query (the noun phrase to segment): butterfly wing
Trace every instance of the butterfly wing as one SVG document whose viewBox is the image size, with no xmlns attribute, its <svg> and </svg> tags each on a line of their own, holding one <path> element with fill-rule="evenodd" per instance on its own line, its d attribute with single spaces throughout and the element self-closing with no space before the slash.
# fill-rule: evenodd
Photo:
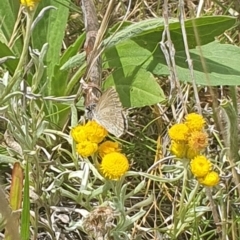
<svg viewBox="0 0 240 240">
<path fill-rule="evenodd" d="M 123 110 L 122 104 L 116 91 L 115 88 L 111 87 L 103 93 L 103 94 L 100 98 L 93 113 L 93 119 L 105 128 L 107 129 L 107 131 L 111 133 L 117 137 L 120 137 L 125 131 L 127 127 L 126 113 Z"/>
</svg>

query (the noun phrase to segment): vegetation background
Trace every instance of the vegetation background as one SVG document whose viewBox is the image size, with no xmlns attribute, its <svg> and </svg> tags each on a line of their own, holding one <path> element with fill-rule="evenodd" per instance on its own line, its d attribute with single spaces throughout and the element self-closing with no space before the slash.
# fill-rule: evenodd
<svg viewBox="0 0 240 240">
<path fill-rule="evenodd" d="M 79 82 L 86 70 L 85 52 L 83 48 L 86 35 L 80 1 L 70 1 L 44 0 L 31 7 L 22 6 L 17 0 L 2 0 L 0 10 L 0 115 L 1 131 L 0 164 L 2 190 L 0 192 L 0 237 L 7 239 L 185 239 L 240 239 L 239 224 L 239 160 L 238 87 L 240 80 L 240 71 L 239 26 L 238 19 L 240 8 L 236 1 L 145 1 L 141 0 L 125 1 L 94 1 L 98 20 L 100 24 L 106 31 L 102 41 L 103 90 L 114 85 L 125 108 L 129 109 L 128 119 L 129 123 L 128 133 L 120 139 L 112 138 L 122 144 L 123 151 L 130 161 L 130 170 L 118 181 L 110 181 L 103 178 L 90 159 L 83 159 L 77 156 L 73 142 L 69 134 L 70 128 L 76 125 L 84 111 L 82 96 L 76 105 L 74 100 L 80 86 Z M 167 131 L 172 125 L 183 121 L 186 114 L 192 112 L 202 114 L 206 121 L 206 130 L 209 136 L 209 144 L 205 153 L 214 164 L 221 177 L 220 183 L 212 188 L 207 188 L 197 183 L 186 165 L 176 160 L 169 150 L 170 142 Z M 110 3 L 113 7 L 108 24 L 102 24 Z"/>
</svg>

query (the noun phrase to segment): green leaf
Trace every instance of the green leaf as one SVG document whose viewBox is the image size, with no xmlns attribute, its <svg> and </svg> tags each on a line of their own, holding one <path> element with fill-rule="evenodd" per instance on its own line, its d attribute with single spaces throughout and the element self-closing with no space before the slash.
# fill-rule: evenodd
<svg viewBox="0 0 240 240">
<path fill-rule="evenodd" d="M 165 65 L 165 58 L 160 48 L 159 43 L 161 39 L 163 28 L 163 26 L 159 27 L 155 19 L 151 20 L 152 23 L 156 22 L 155 27 L 151 29 L 151 33 L 149 29 L 141 32 L 137 31 L 138 35 L 131 38 L 131 40 L 122 41 L 113 39 L 113 43 L 118 43 L 117 45 L 106 49 L 105 54 L 107 57 L 107 63 L 106 67 L 123 67 L 130 64 L 136 66 L 140 63 L 146 62 L 143 67 L 147 68 L 150 71 L 155 73 L 161 71 L 162 65 Z M 195 38 L 193 26 L 197 26 L 198 37 L 201 44 L 206 44 L 213 41 L 216 36 L 224 32 L 225 30 L 233 25 L 236 19 L 229 17 L 204 17 L 193 20 L 189 20 L 185 22 L 188 38 L 190 48 L 194 48 L 197 44 Z M 183 43 L 181 29 L 179 23 L 168 24 L 171 30 L 172 41 L 177 52 L 185 49 Z M 124 36 L 127 37 L 126 33 Z M 153 24 L 149 26 L 154 26 Z M 110 45 L 112 45 L 112 41 Z"/>
<path fill-rule="evenodd" d="M 200 55 L 199 47 L 190 50 L 191 58 L 193 60 L 193 64 L 195 79 L 197 84 L 216 86 L 217 85 L 240 85 L 240 71 L 239 66 L 240 52 L 240 48 L 238 47 L 226 44 L 222 44 L 215 42 L 213 42 L 200 47 L 203 55 L 202 59 Z M 141 64 L 141 68 L 149 71 L 159 76 L 169 75 L 169 69 L 166 63 L 165 58 L 160 49 L 156 48 L 152 53 L 149 49 L 140 46 L 134 41 L 130 40 L 120 43 L 115 49 L 113 48 L 107 50 L 105 56 L 107 61 L 105 67 L 116 68 L 125 68 L 132 65 L 137 66 Z M 185 50 L 180 50 L 176 52 L 175 57 L 177 68 L 177 73 L 180 81 L 184 81 L 191 82 L 188 65 L 186 59 Z M 206 75 L 202 66 L 201 58 L 207 65 L 208 79 L 206 79 Z"/>
<path fill-rule="evenodd" d="M 104 87 L 105 89 L 110 86 L 115 85 L 116 89 L 119 94 L 122 103 L 124 107 L 140 107 L 148 105 L 152 105 L 164 101 L 164 95 L 162 90 L 152 74 L 144 69 L 139 68 L 141 67 L 126 66 L 124 68 L 120 68 L 116 70 L 108 77 L 104 83 Z"/>
<path fill-rule="evenodd" d="M 198 44 L 198 40 L 201 46 L 210 42 L 214 41 L 216 36 L 218 36 L 228 29 L 232 27 L 236 22 L 236 18 L 227 16 L 205 16 L 207 17 L 196 18 L 198 19 L 193 19 L 185 21 L 185 27 L 186 29 L 189 48 L 195 48 Z M 181 50 L 185 49 L 182 38 L 182 33 L 179 21 L 178 23 L 174 23 L 170 24 L 170 27 L 171 37 L 176 50 Z"/>
<path fill-rule="evenodd" d="M 200 57 L 200 53 L 199 48 L 190 51 L 193 62 L 194 74 L 196 79 L 196 83 L 198 84 L 210 86 L 225 85 L 231 85 L 235 86 L 240 85 L 240 70 L 239 66 L 240 52 L 240 48 L 236 46 L 226 44 L 222 44 L 214 42 L 201 47 L 201 51 L 202 57 Z M 179 52 L 176 56 L 177 72 L 180 80 L 185 81 L 191 82 L 188 66 L 186 60 L 185 53 Z M 204 72 L 202 65 L 201 59 L 205 62 L 207 69 L 207 76 Z M 163 70 L 163 74 L 168 72 Z"/>
<path fill-rule="evenodd" d="M 164 22 L 163 18 L 151 18 L 153 19 L 149 19 L 145 20 L 132 24 L 118 32 L 113 36 L 111 36 L 104 41 L 104 45 L 106 45 L 106 48 L 110 48 L 124 41 L 135 38 L 149 34 L 153 34 L 155 32 L 163 31 L 164 27 Z M 170 21 L 172 22 L 177 21 L 176 19 L 171 19 Z M 160 42 L 161 36 L 159 34 L 158 39 Z"/>
<path fill-rule="evenodd" d="M 20 5 L 20 0 L 8 0 L 9 4 L 10 3 L 12 11 L 14 16 L 17 17 Z"/>
<path fill-rule="evenodd" d="M 17 17 L 17 13 L 19 6 L 20 1 L 18 0 L 1 0 L 0 15 L 1 29 L 3 32 L 7 40 L 9 40 L 11 36 L 15 23 Z"/>
<path fill-rule="evenodd" d="M 116 32 L 117 31 L 122 30 L 127 27 L 132 25 L 133 23 L 129 21 L 124 21 L 126 22 L 118 22 L 112 27 L 108 29 L 107 35 L 110 36 L 115 34 Z"/>
<path fill-rule="evenodd" d="M 11 75 L 12 74 L 14 73 L 18 63 L 18 59 L 17 58 L 13 59 L 11 59 L 9 58 L 8 60 L 4 62 L 4 64 L 7 68 Z M 15 57 L 11 50 L 4 44 L 5 43 L 0 42 L 0 50 L 1 48 L 0 54 L 0 58 L 6 57 L 8 56 Z"/>
<path fill-rule="evenodd" d="M 7 154 L 6 152 L 4 156 L 4 154 L 0 154 L 0 164 L 6 163 L 4 164 L 11 164 L 9 163 L 13 164 L 18 161 L 18 160 L 12 157 L 5 155 Z M 2 152 L 2 149 L 1 150 Z"/>
<path fill-rule="evenodd" d="M 138 22 L 125 27 L 115 34 L 111 36 L 104 40 L 105 52 L 112 51 L 112 47 L 123 48 L 122 50 L 134 52 L 135 53 L 131 57 L 140 54 L 143 56 L 145 55 L 140 52 L 144 50 L 151 53 L 155 50 L 161 40 L 164 29 L 164 22 L 162 18 L 154 18 Z M 194 48 L 197 46 L 197 42 L 195 38 L 195 33 L 194 28 L 198 27 L 197 28 L 198 39 L 201 45 L 206 44 L 213 41 L 215 37 L 221 34 L 226 30 L 233 26 L 236 22 L 236 18 L 227 16 L 208 16 L 195 19 L 185 21 L 185 24 L 189 46 L 189 48 Z M 176 50 L 183 50 L 184 48 L 180 23 L 175 19 L 170 19 L 169 27 L 171 32 L 171 37 Z M 63 65 L 65 70 L 70 69 L 68 68 L 79 66 L 85 58 L 85 53 L 82 53 L 75 56 L 69 60 L 68 64 Z M 136 45 L 142 47 L 139 53 L 132 49 L 130 40 L 134 41 Z M 165 59 L 160 49 L 159 49 L 157 54 L 159 54 L 165 63 Z"/>
<path fill-rule="evenodd" d="M 70 72 L 62 68 L 62 67 L 71 57 L 76 55 L 83 44 L 85 39 L 85 32 L 78 37 L 78 38 L 64 53 L 60 60 L 60 63 L 55 66 L 54 71 L 54 75 L 52 78 L 51 85 L 52 83 L 52 90 L 51 95 L 57 96 L 61 96 L 66 95 L 66 92 L 67 88 L 69 92 L 67 94 L 70 94 L 71 91 L 72 90 L 67 87 L 69 79 L 68 77 L 69 73 Z M 74 85 L 75 86 L 76 82 Z"/>
<path fill-rule="evenodd" d="M 133 40 L 141 46 L 147 49 L 152 52 L 155 48 L 157 44 L 161 41 L 164 28 L 164 22 L 162 18 L 155 18 L 153 19 L 148 19 L 131 25 L 127 27 L 120 31 L 112 37 L 111 36 L 103 42 L 107 44 L 107 48 L 109 48 L 117 45 L 124 41 L 131 39 Z M 201 45 L 206 44 L 213 41 L 215 37 L 221 34 L 226 30 L 233 26 L 236 22 L 236 18 L 227 16 L 208 16 L 195 19 L 187 20 L 185 21 L 185 25 L 189 46 L 189 48 L 193 48 L 198 45 L 196 39 L 196 35 L 194 29 L 196 29 L 198 39 Z M 175 19 L 171 19 L 169 26 L 170 31 L 172 40 L 176 50 L 184 49 L 181 27 L 180 23 Z"/>
<path fill-rule="evenodd" d="M 20 3 L 20 1 L 18 0 L 1 0 L 0 15 L 0 25 L 1 27 L 0 32 L 1 38 L 0 36 L 0 41 L 7 43 L 9 42 L 12 36 L 14 27 L 17 20 Z M 22 40 L 19 36 L 15 36 L 13 46 L 11 47 L 13 52 L 18 56 L 20 56 L 22 50 L 22 46 L 23 46 Z"/>
<path fill-rule="evenodd" d="M 76 54 L 83 44 L 85 39 L 85 34 L 83 34 L 79 36 L 79 37 L 65 52 L 61 58 L 60 63 L 55 66 L 54 71 L 54 75 L 51 80 L 51 95 L 58 96 L 62 96 L 71 94 L 72 90 L 76 85 L 76 81 L 79 82 L 79 78 L 78 77 L 74 83 L 72 83 L 69 79 L 69 71 L 67 71 L 61 68 L 66 62 L 68 62 L 69 57 L 70 57 Z M 65 123 L 66 119 L 69 117 L 70 107 L 71 106 L 66 106 L 66 104 L 57 103 L 53 105 L 49 103 L 47 108 L 50 115 L 50 121 L 60 126 L 61 128 Z"/>
<path fill-rule="evenodd" d="M 61 70 L 65 70 L 66 71 L 76 67 L 78 67 L 84 64 L 85 62 L 86 56 L 85 52 L 83 52 L 81 53 L 76 55 L 68 59 L 68 61 L 64 64 L 63 65 L 61 68 Z"/>
<path fill-rule="evenodd" d="M 52 10 L 44 12 L 44 17 L 38 22 L 33 32 L 33 44 L 34 48 L 41 49 L 46 42 L 49 43 L 49 48 L 46 59 L 47 71 L 47 75 L 50 80 L 50 84 L 47 86 L 49 87 L 48 92 L 49 95 L 52 95 L 53 87 L 51 83 L 52 79 L 54 75 L 54 69 L 57 64 L 59 64 L 62 46 L 62 41 L 64 38 L 65 30 L 69 12 L 69 8 L 56 1 L 52 0 L 46 0 L 40 2 L 38 8 L 38 12 L 45 7 L 50 5 L 56 7 L 56 10 Z M 65 4 L 70 4 L 66 0 Z"/>
<path fill-rule="evenodd" d="M 85 32 L 83 33 L 75 40 L 73 44 L 69 46 L 67 50 L 66 50 L 61 58 L 60 63 L 62 65 L 67 62 L 70 57 L 75 56 L 82 47 L 84 43 L 86 37 L 86 33 Z"/>
<path fill-rule="evenodd" d="M 115 69 L 112 75 L 108 77 L 105 83 L 106 86 L 115 85 L 122 101 L 125 107 L 138 107 L 157 103 L 164 99 L 161 89 L 156 87 L 156 83 L 153 77 L 148 71 L 159 76 L 164 75 L 169 75 L 169 69 L 159 44 L 162 38 L 162 34 L 164 29 L 163 21 L 160 17 L 159 19 L 150 19 L 136 23 L 126 27 L 114 35 L 107 38 L 104 42 L 106 46 L 103 58 L 106 61 L 104 67 Z M 187 33 L 189 48 L 195 48 L 198 42 L 196 41 L 194 28 L 196 28 L 200 44 L 206 44 L 213 41 L 216 36 L 223 33 L 227 29 L 233 26 L 236 20 L 235 18 L 226 16 L 204 17 L 192 20 L 185 21 L 185 25 Z M 176 62 L 180 80 L 190 81 L 188 68 L 186 61 L 184 46 L 182 36 L 181 27 L 179 22 L 171 22 L 169 26 L 171 33 L 172 40 L 176 50 Z M 64 64 L 67 69 L 71 63 L 73 66 L 75 61 L 85 58 L 83 53 L 76 56 L 68 61 L 68 66 Z M 196 72 L 197 83 L 201 83 L 205 80 L 202 72 Z M 198 62 L 199 57 L 196 54 L 191 56 L 198 58 L 194 61 Z M 136 73 L 137 68 L 140 73 Z M 146 94 L 146 90 L 150 95 Z"/>
</svg>

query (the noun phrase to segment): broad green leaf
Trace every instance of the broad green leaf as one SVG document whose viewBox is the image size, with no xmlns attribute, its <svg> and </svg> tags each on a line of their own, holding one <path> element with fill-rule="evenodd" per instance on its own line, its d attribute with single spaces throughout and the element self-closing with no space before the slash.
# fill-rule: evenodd
<svg viewBox="0 0 240 240">
<path fill-rule="evenodd" d="M 201 47 L 201 53 L 199 46 L 195 49 L 190 50 L 191 60 L 192 58 L 195 79 L 197 84 L 209 86 L 226 85 L 240 85 L 240 70 L 239 66 L 240 52 L 240 47 L 234 46 L 227 44 L 221 44 L 217 42 L 213 42 L 208 44 Z M 180 81 L 187 82 L 192 82 L 190 75 L 189 68 L 186 59 L 185 51 L 184 50 L 180 51 L 177 51 L 175 57 L 177 69 L 177 73 Z M 169 69 L 166 64 L 164 57 L 156 54 L 151 59 L 148 66 L 143 65 L 157 75 L 169 75 Z M 206 65 L 207 69 L 207 73 L 204 73 L 204 70 L 202 60 Z"/>
<path fill-rule="evenodd" d="M 157 19 L 153 18 L 155 19 L 149 19 L 146 21 L 142 21 L 138 23 L 132 24 L 128 22 L 125 22 L 127 23 L 123 25 L 127 27 L 120 28 L 122 29 L 119 32 L 115 33 L 115 32 L 105 40 L 104 39 L 105 51 L 107 50 L 111 51 L 114 46 L 123 42 L 124 41 L 137 36 L 144 33 L 147 33 L 148 31 L 153 32 L 155 28 L 161 27 L 162 30 L 163 28 L 163 19 L 159 18 Z M 85 52 L 83 52 L 71 58 L 62 68 L 67 70 L 68 69 L 81 65 L 85 59 Z M 115 31 L 117 27 L 118 26 L 114 26 Z M 112 32 L 111 28 L 109 32 Z M 157 44 L 155 41 L 155 45 Z"/>
<path fill-rule="evenodd" d="M 227 44 L 221 44 L 217 42 L 214 42 L 201 47 L 202 60 L 205 62 L 207 69 L 207 75 L 204 71 L 201 60 L 199 48 L 190 51 L 193 62 L 194 74 L 196 79 L 196 83 L 198 84 L 210 86 L 225 85 L 231 85 L 235 86 L 240 85 L 240 69 L 239 65 L 240 55 L 240 49 L 239 47 Z M 185 53 L 179 51 L 176 56 L 177 72 L 180 80 L 185 81 L 191 82 L 188 66 L 186 60 Z"/>
<path fill-rule="evenodd" d="M 41 49 L 46 42 L 49 43 L 49 48 L 46 59 L 47 71 L 47 75 L 50 80 L 50 84 L 48 86 L 48 94 L 51 95 L 54 90 L 51 82 L 54 75 L 54 69 L 57 64 L 59 64 L 62 46 L 62 41 L 64 38 L 65 30 L 68 17 L 69 10 L 67 6 L 65 6 L 58 2 L 53 0 L 44 0 L 46 1 L 41 1 L 38 7 L 38 12 L 42 9 L 47 6 L 53 6 L 57 8 L 56 10 L 51 9 L 50 11 L 46 11 L 43 17 L 37 24 L 33 32 L 33 42 L 34 48 Z M 65 4 L 70 3 L 66 1 Z"/>
<path fill-rule="evenodd" d="M 164 23 L 162 18 L 156 18 L 152 19 L 149 19 L 135 23 L 127 27 L 120 31 L 112 37 L 111 36 L 103 42 L 106 44 L 107 42 L 107 48 L 118 45 L 120 43 L 129 39 L 136 41 L 140 46 L 143 46 L 151 51 L 153 51 L 158 43 L 161 41 L 164 28 Z M 195 19 L 187 20 L 185 22 L 185 26 L 188 40 L 189 48 L 193 48 L 198 45 L 196 40 L 194 28 L 196 29 L 197 37 L 201 45 L 206 44 L 213 41 L 215 37 L 221 34 L 226 30 L 233 26 L 236 22 L 236 18 L 225 16 L 208 16 Z M 175 47 L 175 49 L 179 50 L 184 49 L 181 27 L 180 23 L 173 19 L 170 22 L 169 27 L 171 35 L 171 38 Z M 111 41 L 108 39 L 111 38 Z"/>
<path fill-rule="evenodd" d="M 159 42 L 161 42 L 164 28 L 164 23 L 162 18 L 152 18 L 154 19 L 149 19 L 132 24 L 120 30 L 120 31 L 104 40 L 105 49 L 104 54 L 110 54 L 111 59 L 107 59 L 109 62 L 114 56 L 114 50 L 112 48 L 117 48 L 118 52 L 123 51 L 127 52 L 130 51 L 136 62 L 140 59 L 141 62 L 146 60 L 157 49 L 156 55 L 154 57 L 161 61 L 165 62 L 165 59 L 159 47 Z M 186 20 L 185 25 L 187 33 L 189 48 L 194 48 L 198 45 L 195 36 L 194 27 L 197 27 L 198 39 L 201 45 L 213 42 L 215 37 L 221 34 L 235 24 L 236 20 L 235 18 L 227 16 L 208 16 L 190 20 Z M 171 19 L 169 26 L 173 43 L 176 50 L 183 50 L 184 48 L 180 23 L 175 19 Z M 68 64 L 63 65 L 65 70 L 74 67 L 79 66 L 85 58 L 85 53 L 81 53 L 68 60 Z M 117 67 L 122 67 L 120 63 L 124 60 L 121 59 L 117 59 L 118 65 L 114 62 L 108 64 Z M 153 66 L 149 66 L 149 70 L 152 71 L 157 67 L 162 67 L 155 62 Z M 114 58 L 123 57 L 125 58 L 131 55 L 119 54 Z M 137 46 L 141 47 L 141 50 L 132 47 L 133 43 Z M 130 62 L 135 63 L 131 58 Z M 148 54 L 145 57 L 144 54 Z"/>
<path fill-rule="evenodd" d="M 239 66 L 240 52 L 240 48 L 235 46 L 214 42 L 200 47 L 203 55 L 203 60 L 206 63 L 208 71 L 208 81 L 207 79 L 202 66 L 199 48 L 190 50 L 191 56 L 193 63 L 195 77 L 197 84 L 208 85 L 240 85 L 240 70 Z M 134 41 L 129 40 L 121 43 L 114 49 L 106 51 L 106 57 L 107 61 L 105 67 L 116 68 L 125 68 L 132 65 L 138 66 L 141 65 L 141 68 L 149 71 L 159 76 L 164 75 L 169 75 L 169 70 L 164 56 L 160 49 L 160 47 L 156 48 L 154 52 L 150 52 L 147 48 L 141 47 Z M 177 71 L 180 81 L 186 81 L 191 82 L 189 70 L 186 60 L 185 50 L 176 51 L 175 58 L 177 67 Z"/>
<path fill-rule="evenodd" d="M 199 45 L 196 39 L 196 37 L 199 41 L 201 46 L 202 45 L 203 45 L 214 41 L 216 36 L 218 36 L 228 29 L 232 27 L 233 27 L 236 22 L 236 18 L 227 16 L 206 16 L 208 17 L 203 17 L 195 19 L 185 21 L 185 26 L 187 34 L 188 44 L 190 49 L 194 48 L 198 45 Z M 174 46 L 176 50 L 181 50 L 185 49 L 182 38 L 182 33 L 179 22 L 175 23 L 170 24 L 171 39 L 172 39 Z"/>
<path fill-rule="evenodd" d="M 161 72 L 162 65 L 165 65 L 165 58 L 160 48 L 159 43 L 161 40 L 163 26 L 160 28 L 155 26 L 155 31 L 148 33 L 147 29 L 140 35 L 138 32 L 138 36 L 125 41 L 116 41 L 119 43 L 117 45 L 106 49 L 105 53 L 108 64 L 107 63 L 106 67 L 112 67 L 116 68 L 121 67 L 125 67 L 125 65 L 137 65 L 145 63 L 143 67 L 154 73 L 158 73 Z M 236 19 L 229 17 L 205 17 L 194 20 L 189 20 L 185 22 L 188 35 L 189 45 L 192 49 L 197 45 L 194 34 L 193 25 L 196 25 L 199 39 L 202 44 L 205 44 L 213 41 L 214 37 L 224 32 L 225 30 L 233 25 Z M 180 23 L 173 23 L 169 25 L 171 31 L 172 41 L 177 52 L 183 50 L 184 50 L 183 42 L 181 34 Z M 223 21 L 222 25 L 220 20 Z"/>
<path fill-rule="evenodd" d="M 116 70 L 108 77 L 104 83 L 104 89 L 114 84 L 119 95 L 122 103 L 124 107 L 140 107 L 148 105 L 152 105 L 164 101 L 164 95 L 162 90 L 152 74 L 144 69 L 137 67 L 129 66 L 125 66 L 125 68 L 120 68 Z"/>
<path fill-rule="evenodd" d="M 164 27 L 164 22 L 163 18 L 151 18 L 153 19 L 149 19 L 145 20 L 132 24 L 118 32 L 113 36 L 111 36 L 106 39 L 105 38 L 104 44 L 106 48 L 109 48 L 129 39 L 138 38 L 139 36 L 143 36 L 148 34 L 152 34 L 155 32 L 163 31 Z M 162 35 L 158 35 L 158 43 L 160 40 Z M 172 22 L 178 21 L 175 19 L 173 19 L 169 21 Z"/>
<path fill-rule="evenodd" d="M 136 66 L 143 65 L 140 67 L 144 68 L 148 68 L 151 72 L 157 65 L 160 57 L 165 63 L 165 59 L 163 54 L 159 46 L 155 51 L 155 53 L 158 58 L 155 64 L 155 62 L 154 61 L 154 66 L 150 65 L 153 61 L 155 56 L 153 55 L 154 51 L 154 50 L 151 51 L 143 46 L 140 46 L 137 42 L 132 40 L 128 40 L 120 43 L 115 47 L 110 48 L 105 51 L 105 55 L 103 58 L 106 62 L 105 68 L 123 68 L 126 66 Z"/>
</svg>

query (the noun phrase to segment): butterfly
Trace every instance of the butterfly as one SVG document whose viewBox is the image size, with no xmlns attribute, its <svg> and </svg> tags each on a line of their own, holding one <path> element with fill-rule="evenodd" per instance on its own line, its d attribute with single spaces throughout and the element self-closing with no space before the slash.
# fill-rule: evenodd
<svg viewBox="0 0 240 240">
<path fill-rule="evenodd" d="M 126 113 L 123 108 L 117 92 L 115 88 L 111 87 L 105 91 L 99 99 L 97 103 L 97 104 L 92 105 L 87 108 L 88 112 L 87 114 L 88 118 L 94 120 L 99 124 L 102 126 L 109 132 L 117 137 L 119 137 L 126 131 L 127 127 L 127 120 Z"/>
</svg>

